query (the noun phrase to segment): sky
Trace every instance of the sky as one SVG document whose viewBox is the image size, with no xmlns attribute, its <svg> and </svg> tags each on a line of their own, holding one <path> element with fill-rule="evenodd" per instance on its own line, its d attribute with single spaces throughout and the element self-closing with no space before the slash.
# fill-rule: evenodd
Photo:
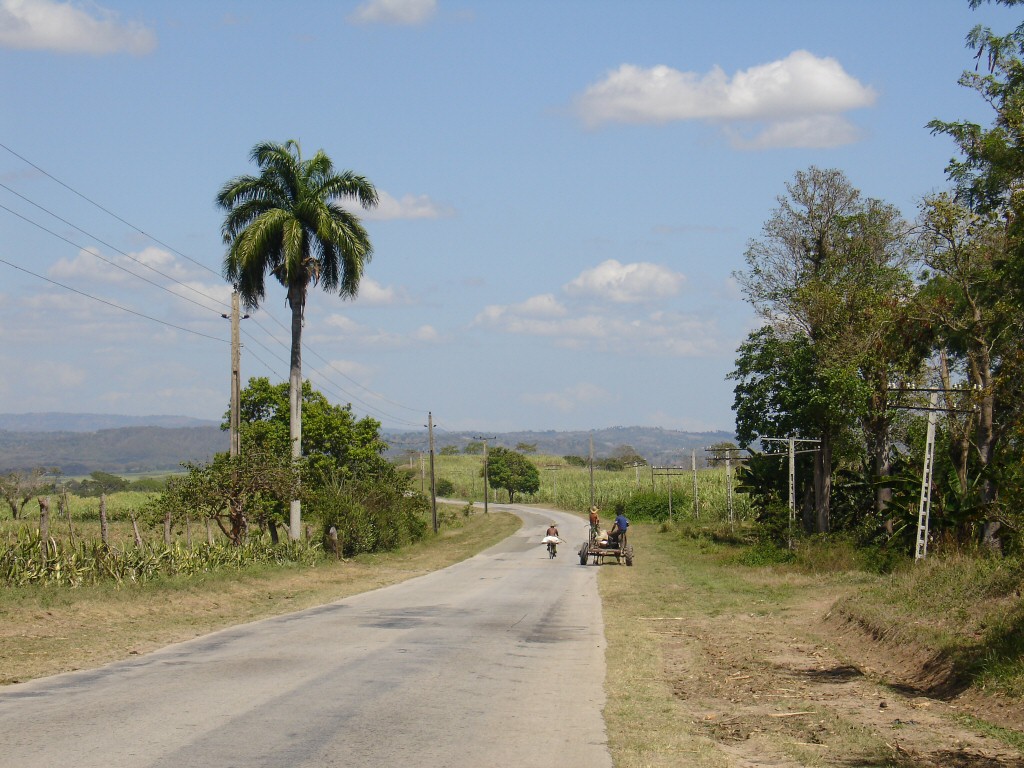
<svg viewBox="0 0 1024 768">
<path fill-rule="evenodd" d="M 988 4 L 972 12 L 966 0 L 719 0 L 713 3 L 684 0 L 384 0 L 257 2 L 210 0 L 0 0 L 0 413 L 55 411 L 222 418 L 230 387 L 230 286 L 221 275 L 223 214 L 213 200 L 226 180 L 258 171 L 248 155 L 257 142 L 297 140 L 306 157 L 323 148 L 337 167 L 369 178 L 381 200 L 372 211 L 346 201 L 362 218 L 375 249 L 353 301 L 311 288 L 304 331 L 304 375 L 330 399 L 394 429 L 422 429 L 429 412 L 440 430 L 492 432 L 646 426 L 692 431 L 733 430 L 731 372 L 739 343 L 760 324 L 733 276 L 795 173 L 813 166 L 840 169 L 865 196 L 886 200 L 912 219 L 923 196 L 949 188 L 944 169 L 956 148 L 925 126 L 933 118 L 990 123 L 990 108 L 956 80 L 975 64 L 964 38 L 976 23 L 1007 33 L 1021 21 L 1021 11 Z M 271 280 L 263 305 L 242 322 L 242 376 L 288 380 L 289 315 L 283 287 Z"/>
</svg>

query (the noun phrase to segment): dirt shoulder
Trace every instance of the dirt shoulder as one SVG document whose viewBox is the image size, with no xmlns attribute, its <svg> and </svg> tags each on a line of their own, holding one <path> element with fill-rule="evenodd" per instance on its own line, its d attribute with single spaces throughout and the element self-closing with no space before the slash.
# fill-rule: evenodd
<svg viewBox="0 0 1024 768">
<path fill-rule="evenodd" d="M 832 616 L 832 605 L 856 586 L 852 577 L 823 581 L 800 575 L 723 565 L 723 553 L 712 544 L 680 543 L 675 537 L 639 527 L 633 539 L 636 567 L 606 566 L 601 576 L 609 638 L 609 657 L 624 656 L 638 666 L 609 678 L 608 725 L 616 766 L 654 766 L 680 764 L 702 766 L 942 766 L 1021 768 L 1024 756 L 1006 742 L 1015 738 L 995 738 L 975 717 L 1018 732 L 1024 730 L 1023 708 L 974 693 L 947 701 L 923 695 L 908 674 L 915 665 L 913 650 L 888 648 Z"/>
</svg>

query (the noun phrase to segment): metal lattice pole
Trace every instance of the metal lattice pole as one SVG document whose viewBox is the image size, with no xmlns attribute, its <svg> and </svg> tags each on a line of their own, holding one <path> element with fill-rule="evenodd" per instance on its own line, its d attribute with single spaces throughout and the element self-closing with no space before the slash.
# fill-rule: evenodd
<svg viewBox="0 0 1024 768">
<path fill-rule="evenodd" d="M 922 485 L 919 510 L 915 556 L 915 560 L 924 560 L 927 555 L 927 543 L 929 527 L 932 479 L 934 462 L 938 393 L 933 391 L 930 396 L 930 408 L 929 412 L 922 478 Z"/>
</svg>

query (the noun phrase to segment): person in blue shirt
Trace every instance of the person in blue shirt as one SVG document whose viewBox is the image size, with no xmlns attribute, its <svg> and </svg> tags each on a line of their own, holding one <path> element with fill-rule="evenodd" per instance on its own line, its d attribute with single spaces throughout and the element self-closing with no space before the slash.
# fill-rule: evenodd
<svg viewBox="0 0 1024 768">
<path fill-rule="evenodd" d="M 612 528 L 609 533 L 610 537 L 617 543 L 625 534 L 629 526 L 629 521 L 625 516 L 623 507 L 617 504 L 615 510 L 617 514 Z"/>
</svg>

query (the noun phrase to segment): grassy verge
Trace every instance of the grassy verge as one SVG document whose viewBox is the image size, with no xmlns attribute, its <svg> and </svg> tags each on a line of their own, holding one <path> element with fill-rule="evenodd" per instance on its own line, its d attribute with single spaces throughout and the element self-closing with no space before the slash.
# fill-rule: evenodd
<svg viewBox="0 0 1024 768">
<path fill-rule="evenodd" d="M 503 513 L 469 516 L 416 544 L 391 553 L 362 556 L 345 562 L 328 562 L 313 568 L 263 567 L 184 578 L 173 578 L 119 588 L 110 583 L 73 589 L 37 587 L 13 588 L 0 591 L 0 685 L 76 669 L 88 668 L 187 639 L 225 627 L 313 606 L 409 579 L 465 559 L 508 536 L 521 525 L 517 517 Z"/>
<path fill-rule="evenodd" d="M 836 607 L 837 614 L 867 631 L 871 635 L 894 646 L 912 646 L 929 661 L 930 675 L 918 682 L 937 693 L 959 693 L 971 687 L 989 690 L 1018 699 L 1024 697 L 1024 582 L 1024 560 L 952 553 L 944 556 L 933 556 L 921 563 L 907 567 L 839 602 Z"/>
<path fill-rule="evenodd" d="M 789 760 L 801 765 L 905 765 L 904 757 L 893 746 L 897 725 L 900 745 L 915 743 L 916 750 L 951 748 L 958 738 L 982 732 L 1019 750 L 1022 742 L 1019 709 L 997 727 L 982 708 L 970 707 L 983 717 L 940 720 L 937 729 L 951 740 L 944 746 L 936 742 L 935 731 L 918 731 L 914 696 L 897 695 L 879 706 L 877 689 L 857 665 L 884 671 L 894 646 L 868 640 L 855 649 L 839 642 L 834 625 L 822 621 L 833 605 L 883 628 L 878 635 L 903 646 L 946 648 L 958 637 L 961 654 L 980 670 L 971 683 L 988 691 L 997 685 L 1002 699 L 1018 702 L 1022 683 L 1020 569 L 1011 561 L 976 560 L 904 567 L 890 577 L 864 571 L 858 559 L 826 543 L 827 557 L 811 549 L 777 561 L 750 562 L 749 547 L 642 524 L 629 528 L 636 554 L 635 567 L 603 565 L 599 577 L 606 627 L 608 673 L 605 718 L 616 768 L 687 765 L 699 768 Z"/>
</svg>

